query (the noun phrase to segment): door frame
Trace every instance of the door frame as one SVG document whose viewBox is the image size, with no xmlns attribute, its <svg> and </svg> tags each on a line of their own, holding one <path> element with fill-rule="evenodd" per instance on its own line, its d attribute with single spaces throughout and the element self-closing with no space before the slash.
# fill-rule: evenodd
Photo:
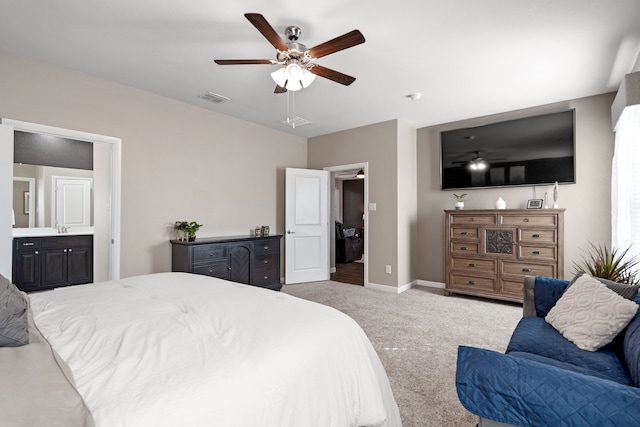
<svg viewBox="0 0 640 427">
<path fill-rule="evenodd" d="M 110 211 L 110 231 L 109 236 L 110 240 L 109 280 L 119 279 L 120 275 L 121 197 L 121 148 L 122 140 L 119 138 L 39 124 L 5 118 L 0 118 L 0 124 L 13 128 L 13 130 L 53 135 L 65 138 L 80 140 L 97 144 L 106 144 L 110 149 L 110 192 L 109 205 Z M 1 221 L 1 224 L 12 224 L 8 221 Z M 13 146 L 9 149 L 13 154 Z"/>
<path fill-rule="evenodd" d="M 333 207 L 336 202 L 334 194 L 335 184 L 335 173 L 355 169 L 363 169 L 365 174 L 364 181 L 364 254 L 363 258 L 364 268 L 364 286 L 367 287 L 369 283 L 368 265 L 369 251 L 369 216 L 368 212 L 369 200 L 369 173 L 368 162 L 350 164 L 327 167 L 323 169 L 330 172 L 330 184 L 331 188 L 330 195 L 330 205 Z M 330 209 L 330 234 L 331 244 L 334 249 L 333 256 L 331 260 L 332 264 L 332 270 L 335 270 L 335 230 L 335 216 L 334 209 Z"/>
</svg>

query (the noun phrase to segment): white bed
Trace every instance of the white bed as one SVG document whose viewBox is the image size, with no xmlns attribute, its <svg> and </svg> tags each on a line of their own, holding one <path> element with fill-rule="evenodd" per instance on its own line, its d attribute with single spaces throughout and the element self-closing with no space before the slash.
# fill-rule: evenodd
<svg viewBox="0 0 640 427">
<path fill-rule="evenodd" d="M 183 273 L 160 273 L 89 285 L 77 286 L 29 295 L 35 324 L 72 371 L 79 392 L 93 416 L 97 427 L 252 426 L 294 427 L 401 426 L 400 416 L 384 369 L 368 338 L 351 318 L 332 308 L 273 291 L 203 276 Z"/>
</svg>

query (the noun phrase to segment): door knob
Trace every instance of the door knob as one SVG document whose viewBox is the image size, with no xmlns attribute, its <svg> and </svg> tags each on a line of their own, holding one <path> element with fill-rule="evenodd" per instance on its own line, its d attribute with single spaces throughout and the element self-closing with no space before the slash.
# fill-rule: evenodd
<svg viewBox="0 0 640 427">
<path fill-rule="evenodd" d="M 294 234 L 296 233 L 289 230 L 287 230 L 287 234 Z"/>
</svg>

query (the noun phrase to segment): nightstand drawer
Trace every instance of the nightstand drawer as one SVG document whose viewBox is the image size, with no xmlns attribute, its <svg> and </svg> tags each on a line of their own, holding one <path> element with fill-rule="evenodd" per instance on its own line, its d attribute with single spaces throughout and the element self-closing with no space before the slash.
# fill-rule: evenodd
<svg viewBox="0 0 640 427">
<path fill-rule="evenodd" d="M 256 255 L 254 258 L 254 268 L 266 268 L 279 265 L 280 260 L 279 257 L 279 253 L 274 254 L 260 255 Z"/>
<path fill-rule="evenodd" d="M 262 241 L 257 241 L 253 242 L 254 246 L 254 254 L 258 256 L 265 254 L 272 254 L 280 252 L 280 244 L 279 240 L 269 239 Z"/>
<path fill-rule="evenodd" d="M 193 248 L 193 257 L 194 263 L 206 262 L 217 259 L 226 259 L 227 255 L 227 245 L 201 245 Z"/>
</svg>

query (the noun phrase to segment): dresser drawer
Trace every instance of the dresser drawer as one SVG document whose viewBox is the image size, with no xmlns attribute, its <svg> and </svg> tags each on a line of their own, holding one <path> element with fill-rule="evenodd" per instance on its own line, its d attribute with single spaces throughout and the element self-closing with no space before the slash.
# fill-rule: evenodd
<svg viewBox="0 0 640 427">
<path fill-rule="evenodd" d="M 198 274 L 214 277 L 225 279 L 228 277 L 228 268 L 226 259 L 220 261 L 203 264 L 194 265 L 193 269 L 193 273 Z"/>
<path fill-rule="evenodd" d="M 483 215 L 463 215 L 457 214 L 451 216 L 451 224 L 455 225 L 460 224 L 488 225 L 496 225 L 496 216 L 487 214 Z"/>
<path fill-rule="evenodd" d="M 537 275 L 549 277 L 556 277 L 556 270 L 555 265 L 534 264 L 523 262 L 514 262 L 502 261 L 502 273 L 522 276 L 523 279 L 525 275 L 530 275 L 534 276 Z"/>
<path fill-rule="evenodd" d="M 544 247 L 529 245 L 520 245 L 518 257 L 522 259 L 538 259 L 546 261 L 555 261 L 557 258 L 557 247 Z"/>
<path fill-rule="evenodd" d="M 553 214 L 547 215 L 508 215 L 500 216 L 500 224 L 508 226 L 546 226 L 555 227 L 557 224 L 557 216 Z"/>
<path fill-rule="evenodd" d="M 272 267 L 270 268 L 256 268 L 253 274 L 252 284 L 258 286 L 271 286 L 269 285 L 279 284 L 280 279 L 279 277 L 279 267 Z"/>
<path fill-rule="evenodd" d="M 482 291 L 491 293 L 495 292 L 495 279 L 491 278 L 469 275 L 453 273 L 451 275 L 451 280 L 446 289 L 450 289 L 454 291 L 457 289 L 463 291 Z"/>
<path fill-rule="evenodd" d="M 262 241 L 257 241 L 253 242 L 254 246 L 254 255 L 271 254 L 278 254 L 280 251 L 280 244 L 279 240 L 271 239 L 266 239 Z"/>
<path fill-rule="evenodd" d="M 208 262 L 212 260 L 219 259 L 226 259 L 227 255 L 227 245 L 215 245 L 201 245 L 193 247 L 193 259 L 194 263 Z"/>
<path fill-rule="evenodd" d="M 40 249 L 41 245 L 41 238 L 14 238 L 14 249 L 18 251 L 29 251 L 33 250 Z"/>
<path fill-rule="evenodd" d="M 516 300 L 522 302 L 523 298 L 524 298 L 523 293 L 523 280 L 501 280 L 500 293 L 505 296 L 511 297 Z"/>
<path fill-rule="evenodd" d="M 519 228 L 519 241 L 525 243 L 533 243 L 556 244 L 557 242 L 557 233 L 555 229 L 546 229 L 524 228 Z"/>
<path fill-rule="evenodd" d="M 479 259 L 465 258 L 453 257 L 451 266 L 454 270 L 467 272 L 472 274 L 478 272 L 487 272 L 494 275 L 497 271 L 496 267 L 498 262 L 494 259 Z"/>
<path fill-rule="evenodd" d="M 477 240 L 479 236 L 478 235 L 478 229 L 473 227 L 451 227 L 451 238 L 458 240 Z"/>
<path fill-rule="evenodd" d="M 275 254 L 259 255 L 254 256 L 254 268 L 266 268 L 274 266 L 279 266 L 280 259 L 278 253 Z"/>
<path fill-rule="evenodd" d="M 452 254 L 459 255 L 477 255 L 479 252 L 479 244 L 471 242 L 467 243 L 463 242 L 452 242 L 451 246 L 451 250 Z"/>
</svg>

